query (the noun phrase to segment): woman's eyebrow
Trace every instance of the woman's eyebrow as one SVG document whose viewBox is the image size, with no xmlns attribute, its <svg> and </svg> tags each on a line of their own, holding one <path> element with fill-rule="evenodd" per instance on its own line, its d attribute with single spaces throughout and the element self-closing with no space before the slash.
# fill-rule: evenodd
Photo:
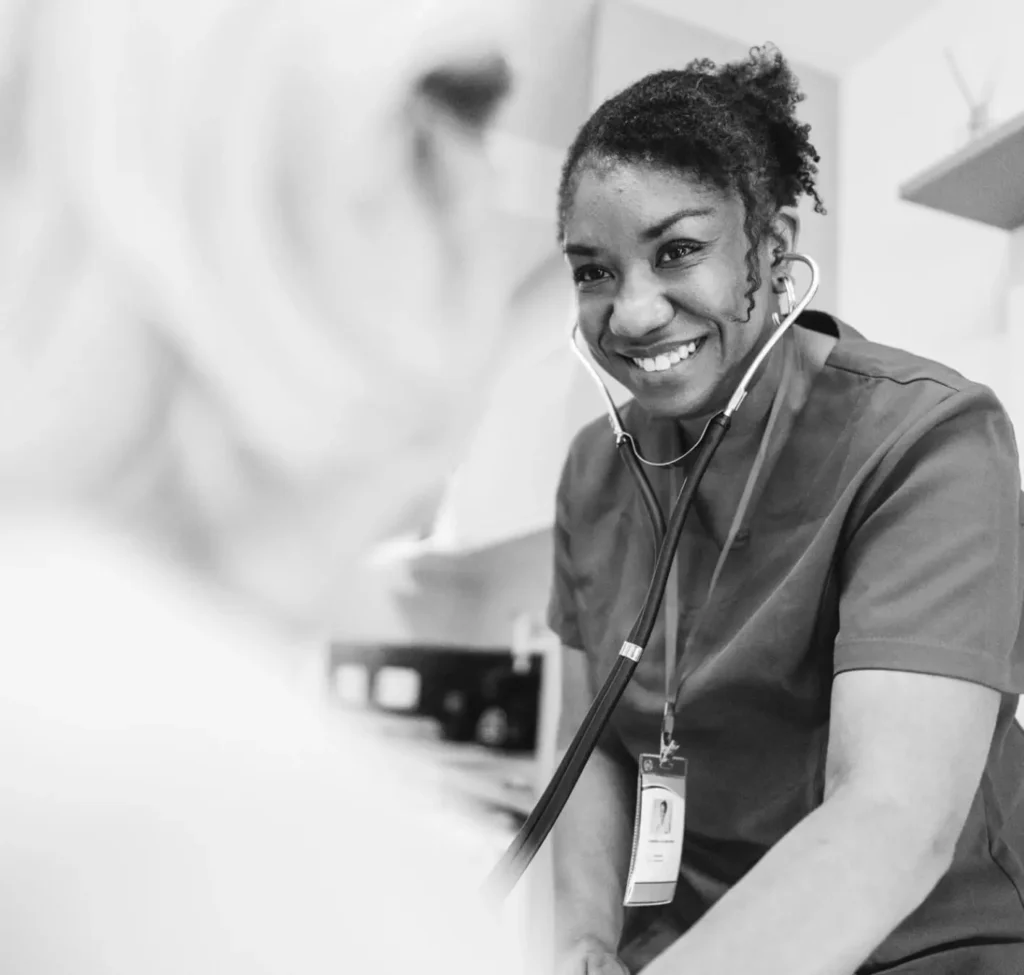
<svg viewBox="0 0 1024 975">
<path fill-rule="evenodd" d="M 586 257 L 594 257 L 598 255 L 598 249 L 587 245 L 572 243 L 568 243 L 563 248 L 563 252 L 567 255 Z"/>
<path fill-rule="evenodd" d="M 703 207 L 689 207 L 676 211 L 655 224 L 644 229 L 641 233 L 641 239 L 649 241 L 655 239 L 680 220 L 687 218 L 709 216 L 716 212 L 715 207 L 711 206 Z M 598 255 L 599 249 L 591 246 L 577 243 L 568 243 L 563 247 L 563 251 L 566 255 L 586 257 L 594 257 Z"/>
<path fill-rule="evenodd" d="M 704 207 L 687 207 L 673 213 L 657 223 L 645 229 L 641 234 L 641 239 L 649 241 L 658 237 L 677 222 L 685 218 L 707 216 L 715 213 L 715 208 L 711 206 Z"/>
</svg>

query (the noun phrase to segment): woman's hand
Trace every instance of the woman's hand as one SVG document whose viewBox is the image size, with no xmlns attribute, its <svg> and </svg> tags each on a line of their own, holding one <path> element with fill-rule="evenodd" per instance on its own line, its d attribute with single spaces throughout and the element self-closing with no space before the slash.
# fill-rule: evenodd
<svg viewBox="0 0 1024 975">
<path fill-rule="evenodd" d="M 556 968 L 557 975 L 630 975 L 629 971 L 617 956 L 615 952 L 605 944 L 594 938 L 585 938 L 578 942 L 561 957 Z"/>
</svg>

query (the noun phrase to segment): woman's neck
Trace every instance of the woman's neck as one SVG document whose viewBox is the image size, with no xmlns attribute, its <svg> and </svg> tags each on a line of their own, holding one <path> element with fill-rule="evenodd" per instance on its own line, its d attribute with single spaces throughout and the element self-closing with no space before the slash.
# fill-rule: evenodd
<svg viewBox="0 0 1024 975">
<path fill-rule="evenodd" d="M 790 337 L 788 332 L 771 351 L 753 379 L 748 389 L 748 393 L 733 418 L 726 442 L 736 443 L 745 441 L 747 436 L 757 433 L 763 429 L 782 378 Z M 699 439 L 711 418 L 718 413 L 720 409 L 700 417 L 680 419 L 685 445 L 690 448 Z M 749 366 L 748 363 L 739 374 L 741 378 Z M 732 396 L 734 386 L 729 389 L 728 396 Z"/>
</svg>

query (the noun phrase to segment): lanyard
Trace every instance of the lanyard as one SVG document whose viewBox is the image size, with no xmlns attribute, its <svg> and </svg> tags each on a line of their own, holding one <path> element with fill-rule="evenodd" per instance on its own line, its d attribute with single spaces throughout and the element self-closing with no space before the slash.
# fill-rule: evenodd
<svg viewBox="0 0 1024 975">
<path fill-rule="evenodd" d="M 767 478 L 761 478 L 771 453 L 768 475 L 788 434 L 788 429 L 806 396 L 810 383 L 802 383 L 794 390 L 797 352 L 793 341 L 786 341 L 782 376 L 750 471 L 712 575 L 704 601 L 688 633 L 682 656 L 685 661 L 689 649 L 704 620 L 722 570 L 746 515 L 758 498 Z M 676 655 L 679 625 L 678 553 L 671 566 L 664 602 L 665 624 L 665 695 L 661 739 L 661 760 L 668 759 L 677 748 L 673 735 L 676 704 L 684 678 L 676 676 Z M 787 421 L 773 444 L 772 439 L 780 418 L 785 411 Z M 669 468 L 671 496 L 676 496 L 675 468 Z"/>
</svg>

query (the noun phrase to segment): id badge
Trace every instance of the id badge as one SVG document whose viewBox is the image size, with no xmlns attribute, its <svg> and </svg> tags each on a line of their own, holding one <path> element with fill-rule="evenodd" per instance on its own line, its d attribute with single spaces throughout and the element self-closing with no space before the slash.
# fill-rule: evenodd
<svg viewBox="0 0 1024 975">
<path fill-rule="evenodd" d="M 656 906 L 670 903 L 674 897 L 682 857 L 685 813 L 686 759 L 676 757 L 661 758 L 653 754 L 642 754 L 639 761 L 638 793 L 631 859 L 623 906 Z"/>
</svg>

